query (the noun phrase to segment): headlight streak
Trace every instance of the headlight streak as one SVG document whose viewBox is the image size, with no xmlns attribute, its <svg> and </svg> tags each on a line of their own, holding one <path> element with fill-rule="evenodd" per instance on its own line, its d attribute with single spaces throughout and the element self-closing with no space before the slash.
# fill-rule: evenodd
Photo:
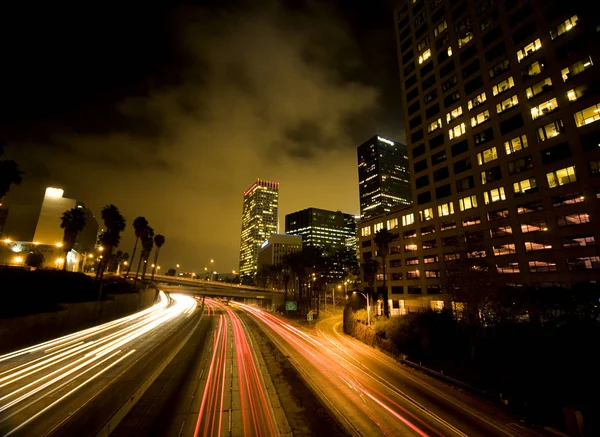
<svg viewBox="0 0 600 437">
<path fill-rule="evenodd" d="M 19 430 L 43 413 L 76 392 L 82 399 L 80 406 L 86 403 L 105 387 L 81 390 L 85 385 L 118 364 L 126 369 L 131 365 L 128 359 L 135 351 L 134 347 L 144 341 L 149 333 L 170 321 L 179 318 L 186 318 L 193 314 L 197 306 L 195 299 L 184 295 L 172 295 L 171 299 L 161 291 L 159 302 L 150 308 L 117 320 L 0 356 L 0 365 L 4 366 L 0 374 L 0 434 L 8 430 L 10 434 Z M 100 366 L 104 366 L 96 374 L 66 393 L 62 393 L 86 374 Z M 10 431 L 6 427 L 15 425 L 6 421 L 20 413 L 22 422 Z M 64 421 L 71 412 L 65 411 L 63 418 L 58 412 L 56 419 Z M 28 408 L 36 408 L 34 416 L 26 416 Z M 48 401 L 52 401 L 49 405 L 45 406 Z M 111 384 L 113 379 L 104 386 Z"/>
<path fill-rule="evenodd" d="M 423 437 L 431 435 L 441 436 L 441 433 L 406 409 L 400 407 L 401 413 L 393 409 L 398 408 L 399 404 L 393 403 L 393 408 L 384 402 L 381 397 L 388 401 L 390 400 L 380 392 L 373 393 L 372 387 L 366 388 L 362 381 L 358 383 L 356 376 L 352 374 L 351 369 L 358 370 L 367 377 L 371 377 L 355 365 L 327 347 L 315 338 L 269 313 L 249 305 L 235 303 L 240 307 L 253 315 L 276 333 L 308 361 L 327 379 L 333 384 L 337 386 L 343 385 L 349 387 L 353 391 L 366 396 L 377 404 L 396 421 L 400 422 L 396 428 L 403 429 L 409 428 L 413 432 Z M 394 435 L 396 430 L 389 429 L 371 412 L 372 406 L 360 402 L 355 404 L 369 417 L 375 422 L 384 435 Z M 323 353 L 325 349 L 335 357 L 335 360 Z M 342 362 L 350 365 L 348 367 L 339 364 Z M 382 414 L 377 412 L 378 417 Z"/>
</svg>

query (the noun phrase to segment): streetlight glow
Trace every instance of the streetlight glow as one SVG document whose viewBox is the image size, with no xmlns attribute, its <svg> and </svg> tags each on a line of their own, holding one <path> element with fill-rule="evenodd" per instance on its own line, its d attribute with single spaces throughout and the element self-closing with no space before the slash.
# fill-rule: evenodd
<svg viewBox="0 0 600 437">
<path fill-rule="evenodd" d="M 364 293 L 355 291 L 354 290 L 353 294 L 360 294 L 364 296 L 366 298 L 367 302 L 367 324 L 370 325 L 370 304 L 368 295 Z"/>
<path fill-rule="evenodd" d="M 180 264 L 176 264 L 176 267 L 179 268 L 180 268 Z"/>
</svg>

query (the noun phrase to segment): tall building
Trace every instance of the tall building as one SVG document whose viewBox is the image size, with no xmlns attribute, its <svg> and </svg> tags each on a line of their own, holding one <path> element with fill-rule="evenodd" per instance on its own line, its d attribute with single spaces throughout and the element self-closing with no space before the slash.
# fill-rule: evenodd
<svg viewBox="0 0 600 437">
<path fill-rule="evenodd" d="M 360 204 L 361 217 L 366 218 L 389 211 L 399 205 L 408 205 L 412 204 L 408 159 L 406 145 L 389 140 L 379 136 L 375 136 L 359 146 L 357 150 Z"/>
<path fill-rule="evenodd" d="M 292 253 L 302 251 L 302 237 L 298 235 L 276 234 L 272 234 L 269 238 L 262 243 L 258 253 L 258 268 L 262 265 L 274 265 L 281 264 L 285 255 Z"/>
<path fill-rule="evenodd" d="M 356 224 L 355 217 L 350 214 L 346 214 L 339 211 L 331 211 L 315 208 L 309 208 L 286 215 L 285 220 L 285 230 L 286 234 L 301 235 L 304 246 L 317 246 L 329 251 L 334 251 L 342 248 L 347 247 L 347 239 L 355 237 L 356 233 Z"/>
<path fill-rule="evenodd" d="M 258 251 L 262 243 L 272 235 L 278 232 L 278 205 L 279 183 L 266 181 L 258 179 L 249 189 L 244 192 L 242 219 L 241 241 L 240 250 L 240 262 L 239 269 L 240 275 L 253 276 L 257 273 L 257 261 Z"/>
<path fill-rule="evenodd" d="M 478 242 L 499 273 L 512 285 L 570 285 L 575 282 L 597 280 L 600 273 L 598 242 L 600 235 L 600 90 L 598 77 L 600 42 L 593 2 L 537 1 L 502 2 L 490 1 L 403 0 L 394 14 L 406 130 L 411 163 L 414 206 L 361 222 L 360 238 L 363 258 L 374 257 L 373 233 L 384 225 L 397 236 L 389 257 L 389 290 L 394 309 L 402 310 L 406 303 L 436 306 L 450 299 L 443 288 L 446 262 L 456 257 L 454 243 L 460 235 Z"/>
</svg>

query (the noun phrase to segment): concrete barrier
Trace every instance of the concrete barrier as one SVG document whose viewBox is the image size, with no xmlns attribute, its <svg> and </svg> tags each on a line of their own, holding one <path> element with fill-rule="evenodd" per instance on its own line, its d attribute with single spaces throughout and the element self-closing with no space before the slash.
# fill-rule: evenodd
<svg viewBox="0 0 600 437">
<path fill-rule="evenodd" d="M 60 305 L 60 309 L 56 311 L 4 319 L 0 319 L 0 354 L 12 351 L 75 332 L 125 316 L 149 307 L 156 302 L 158 290 L 149 288 L 138 293 L 108 295 L 106 300 L 99 302 L 86 302 Z"/>
</svg>

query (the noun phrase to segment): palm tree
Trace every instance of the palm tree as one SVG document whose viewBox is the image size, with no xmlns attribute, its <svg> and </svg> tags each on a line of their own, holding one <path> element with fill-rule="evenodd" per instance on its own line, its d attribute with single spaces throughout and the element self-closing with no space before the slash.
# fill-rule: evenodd
<svg viewBox="0 0 600 437">
<path fill-rule="evenodd" d="M 61 228 L 64 229 L 63 242 L 64 259 L 63 266 L 63 270 L 66 270 L 68 253 L 74 248 L 78 235 L 84 228 L 86 224 L 86 216 L 83 208 L 73 208 L 64 212 L 61 217 Z"/>
<path fill-rule="evenodd" d="M 369 291 L 365 290 L 366 294 L 371 296 L 371 300 L 372 302 L 373 291 L 374 283 L 375 285 L 376 276 L 378 269 L 378 261 L 374 259 L 367 260 L 362 266 L 364 273 L 364 278 L 369 286 Z"/>
<path fill-rule="evenodd" d="M 148 260 L 153 248 L 154 242 L 154 230 L 149 225 L 144 232 L 141 238 L 142 252 L 141 250 L 140 264 L 143 259 L 144 263 L 142 273 L 142 280 L 144 280 L 147 268 L 147 264 Z M 139 272 L 139 264 L 138 266 L 138 274 Z"/>
<path fill-rule="evenodd" d="M 108 268 L 111 270 L 114 268 L 116 275 L 119 275 L 120 273 L 122 263 L 129 260 L 129 254 L 125 253 L 120 250 L 118 250 L 113 257 L 111 264 L 112 265 Z"/>
<path fill-rule="evenodd" d="M 124 217 L 115 205 L 110 204 L 104 207 L 101 212 L 101 216 L 104 222 L 105 229 L 104 230 L 99 237 L 100 243 L 105 249 L 102 261 L 97 272 L 96 279 L 102 278 L 104 271 L 112 257 L 113 249 L 119 246 L 121 232 L 125 229 L 126 221 Z"/>
<path fill-rule="evenodd" d="M 22 181 L 22 176 L 23 172 L 18 169 L 18 164 L 13 160 L 0 160 L 0 200 L 8 193 L 11 185 L 16 184 L 20 184 Z M 5 142 L 0 141 L 0 156 L 3 155 L 6 144 Z"/>
<path fill-rule="evenodd" d="M 157 234 L 154 238 L 154 243 L 156 246 L 155 254 L 154 259 L 154 266 L 152 270 L 151 279 L 151 281 L 153 281 L 156 268 L 158 261 L 159 253 L 162 246 L 163 246 L 165 242 L 165 238 L 162 234 Z"/>
<path fill-rule="evenodd" d="M 382 258 L 383 278 L 383 282 L 382 287 L 383 287 L 384 313 L 385 317 L 389 317 L 389 312 L 388 291 L 386 277 L 386 261 L 389 254 L 389 249 L 390 243 L 394 240 L 395 236 L 385 228 L 383 228 L 376 233 L 374 239 L 375 243 L 377 247 L 378 255 Z"/>
<path fill-rule="evenodd" d="M 136 238 L 131 258 L 127 272 L 125 276 L 126 278 L 129 276 L 132 266 L 133 262 L 136 252 L 138 242 L 142 235 L 146 227 L 148 227 L 148 222 L 146 218 L 142 216 L 138 216 L 133 222 L 133 226 Z"/>
</svg>

